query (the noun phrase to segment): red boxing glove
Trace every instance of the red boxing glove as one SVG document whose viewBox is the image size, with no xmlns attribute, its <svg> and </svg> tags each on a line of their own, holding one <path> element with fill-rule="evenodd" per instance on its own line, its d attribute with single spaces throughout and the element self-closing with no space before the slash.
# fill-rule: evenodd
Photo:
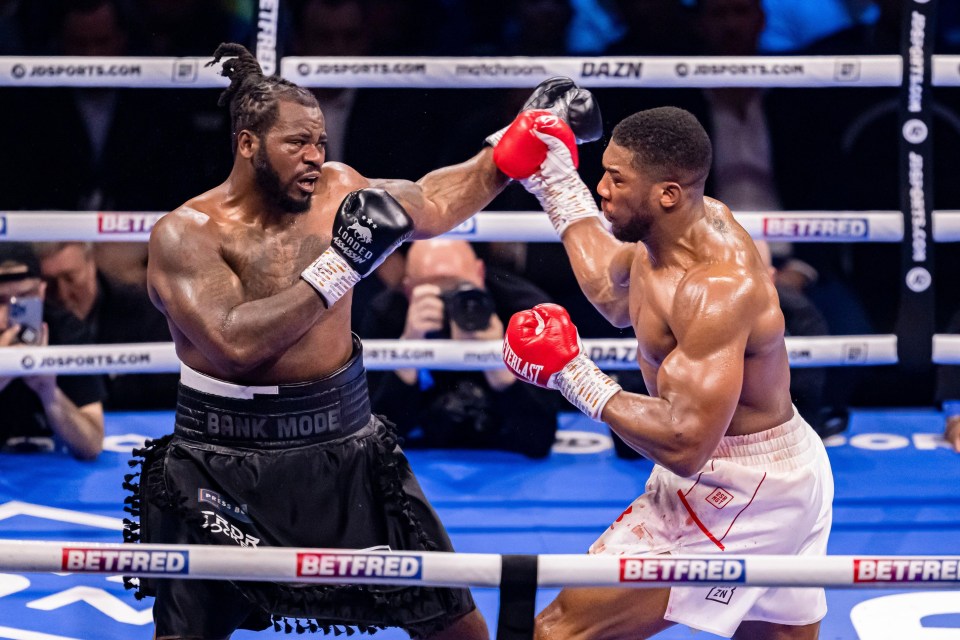
<svg viewBox="0 0 960 640">
<path fill-rule="evenodd" d="M 599 421 L 604 407 L 609 399 L 622 388 L 598 369 L 593 361 L 583 355 L 577 330 L 565 309 L 557 304 L 539 304 L 532 309 L 515 313 L 506 328 L 503 346 L 503 358 L 506 365 L 519 379 L 547 388 L 560 390 L 564 397 L 591 418 Z"/>
<path fill-rule="evenodd" d="M 542 387 L 556 389 L 556 385 L 551 383 L 551 378 L 580 353 L 578 333 L 567 312 L 562 306 L 546 302 L 524 311 L 518 312 L 512 316 L 505 331 L 503 350 L 503 359 L 508 368 L 520 379 Z"/>
<path fill-rule="evenodd" d="M 535 130 L 551 135 L 561 140 L 568 147 L 574 167 L 578 167 L 578 153 L 574 133 L 567 123 L 548 110 L 528 110 L 520 113 L 508 128 L 494 148 L 493 158 L 496 165 L 503 173 L 514 179 L 525 179 L 538 172 L 547 155 L 547 145 L 534 134 Z"/>
</svg>

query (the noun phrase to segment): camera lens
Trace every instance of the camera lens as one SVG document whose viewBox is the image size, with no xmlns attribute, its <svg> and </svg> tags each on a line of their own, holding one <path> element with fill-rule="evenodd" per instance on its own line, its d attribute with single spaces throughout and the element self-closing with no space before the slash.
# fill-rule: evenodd
<svg viewBox="0 0 960 640">
<path fill-rule="evenodd" d="M 495 306 L 492 298 L 485 290 L 477 288 L 469 283 L 463 283 L 444 297 L 445 307 L 450 319 L 465 331 L 479 331 L 489 327 L 491 317 L 495 310 Z"/>
</svg>

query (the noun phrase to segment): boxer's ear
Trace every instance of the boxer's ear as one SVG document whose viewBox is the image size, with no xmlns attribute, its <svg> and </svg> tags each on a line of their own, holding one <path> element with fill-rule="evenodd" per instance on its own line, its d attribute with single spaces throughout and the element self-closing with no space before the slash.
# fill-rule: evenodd
<svg viewBox="0 0 960 640">
<path fill-rule="evenodd" d="M 248 129 L 244 129 L 236 134 L 237 138 L 237 153 L 243 157 L 248 159 L 253 157 L 259 148 L 261 141 L 260 137 Z"/>
<path fill-rule="evenodd" d="M 665 210 L 670 210 L 679 204 L 682 196 L 682 188 L 677 182 L 664 182 L 657 185 L 659 200 L 661 207 Z"/>
</svg>

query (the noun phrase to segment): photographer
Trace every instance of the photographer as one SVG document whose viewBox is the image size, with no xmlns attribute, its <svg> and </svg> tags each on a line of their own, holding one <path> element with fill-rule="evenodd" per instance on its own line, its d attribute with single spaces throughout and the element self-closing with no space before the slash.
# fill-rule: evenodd
<svg viewBox="0 0 960 640">
<path fill-rule="evenodd" d="M 104 434 L 104 419 L 102 402 L 105 392 L 100 376 L 77 376 L 33 375 L 21 377 L 0 376 L 0 407 L 5 417 L 0 423 L 0 445 L 6 451 L 52 450 L 58 440 L 78 459 L 93 459 L 102 451 Z M 39 261 L 29 244 L 2 242 L 0 246 L 0 348 L 29 344 L 43 346 L 49 344 L 82 344 L 92 342 L 83 325 L 67 311 L 45 303 L 46 284 L 41 280 Z"/>
<path fill-rule="evenodd" d="M 394 418 L 408 448 L 464 448 L 515 451 L 534 458 L 547 456 L 553 444 L 557 426 L 556 415 L 561 406 L 553 394 L 529 385 L 520 384 L 506 368 L 483 371 L 400 370 L 368 373 L 374 410 Z M 359 332 L 362 338 L 413 340 L 437 338 L 460 340 L 502 340 L 504 327 L 513 313 L 531 305 L 550 301 L 545 293 L 516 275 L 486 267 L 466 241 L 426 240 L 412 243 L 407 256 L 403 291 L 385 291 L 373 299 L 369 309 L 362 311 Z"/>
</svg>

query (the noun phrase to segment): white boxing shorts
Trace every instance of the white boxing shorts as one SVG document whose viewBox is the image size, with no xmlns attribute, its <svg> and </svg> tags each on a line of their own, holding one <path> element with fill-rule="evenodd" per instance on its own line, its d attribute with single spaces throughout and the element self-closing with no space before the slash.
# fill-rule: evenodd
<svg viewBox="0 0 960 640">
<path fill-rule="evenodd" d="M 698 473 L 686 479 L 655 465 L 644 491 L 590 548 L 590 554 L 627 555 L 671 554 L 695 555 L 725 553 L 734 555 L 771 554 L 825 556 L 832 519 L 833 481 L 830 463 L 820 438 L 795 410 L 793 418 L 781 426 L 756 434 L 723 437 L 713 456 Z M 821 620 L 827 611 L 824 588 L 775 588 L 720 585 L 672 588 L 664 619 L 729 638 L 743 621 L 763 621 L 791 625 L 805 625 Z"/>
</svg>

